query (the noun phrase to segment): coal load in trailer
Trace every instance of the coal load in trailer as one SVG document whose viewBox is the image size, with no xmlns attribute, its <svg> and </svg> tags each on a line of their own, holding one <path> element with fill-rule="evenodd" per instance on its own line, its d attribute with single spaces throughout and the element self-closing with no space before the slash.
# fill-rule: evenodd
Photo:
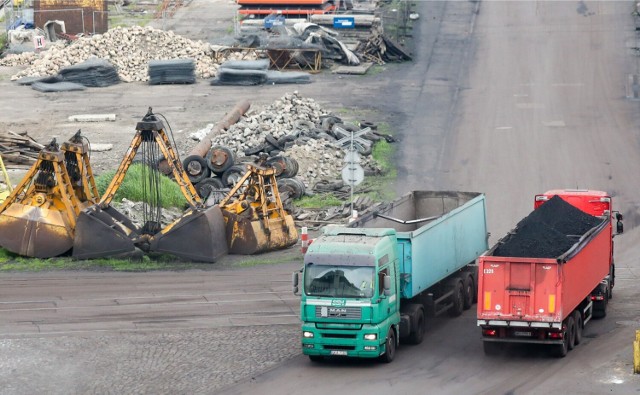
<svg viewBox="0 0 640 395">
<path fill-rule="evenodd" d="M 563 254 L 577 241 L 577 237 L 581 236 L 601 222 L 599 218 L 588 214 L 568 203 L 558 196 L 554 196 L 519 222 L 516 228 L 516 232 L 509 235 L 495 248 L 493 256 L 512 257 L 547 258 L 554 258 Z"/>
</svg>

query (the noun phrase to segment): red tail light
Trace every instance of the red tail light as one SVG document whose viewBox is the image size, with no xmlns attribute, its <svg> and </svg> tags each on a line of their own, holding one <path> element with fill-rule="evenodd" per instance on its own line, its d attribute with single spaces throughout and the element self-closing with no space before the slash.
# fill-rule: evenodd
<svg viewBox="0 0 640 395">
<path fill-rule="evenodd" d="M 493 329 L 483 329 L 482 332 L 483 335 L 486 336 L 493 336 L 491 337 L 497 336 L 497 330 Z"/>
<path fill-rule="evenodd" d="M 563 339 L 563 333 L 561 332 L 548 332 L 548 337 L 551 339 Z"/>
</svg>

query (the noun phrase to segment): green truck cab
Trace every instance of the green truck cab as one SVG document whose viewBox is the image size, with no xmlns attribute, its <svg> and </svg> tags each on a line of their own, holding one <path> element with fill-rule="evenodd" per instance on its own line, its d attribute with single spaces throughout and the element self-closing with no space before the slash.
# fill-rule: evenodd
<svg viewBox="0 0 640 395">
<path fill-rule="evenodd" d="M 475 259 L 487 249 L 487 239 L 484 195 L 471 192 L 448 192 L 414 191 L 391 203 L 379 212 L 363 217 L 349 227 L 325 227 L 322 235 L 311 243 L 304 257 L 301 280 L 298 271 L 293 276 L 294 293 L 301 293 L 302 352 L 315 362 L 327 356 L 341 356 L 365 358 L 380 358 L 385 362 L 391 362 L 401 339 L 406 343 L 419 344 L 432 317 L 447 312 L 454 316 L 459 315 L 473 304 L 476 296 L 477 270 Z M 393 216 L 409 218 L 399 219 Z"/>
</svg>

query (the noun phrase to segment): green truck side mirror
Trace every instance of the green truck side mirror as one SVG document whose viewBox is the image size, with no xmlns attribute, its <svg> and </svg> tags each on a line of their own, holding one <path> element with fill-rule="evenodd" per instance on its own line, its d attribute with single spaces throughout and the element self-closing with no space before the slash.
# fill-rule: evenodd
<svg viewBox="0 0 640 395">
<path fill-rule="evenodd" d="M 389 276 L 384 276 L 383 282 L 384 294 L 386 296 L 390 296 L 391 294 L 391 277 Z"/>
<path fill-rule="evenodd" d="M 292 275 L 292 282 L 293 294 L 295 295 L 297 294 L 299 290 L 298 287 L 299 279 L 298 272 L 293 272 Z"/>
</svg>

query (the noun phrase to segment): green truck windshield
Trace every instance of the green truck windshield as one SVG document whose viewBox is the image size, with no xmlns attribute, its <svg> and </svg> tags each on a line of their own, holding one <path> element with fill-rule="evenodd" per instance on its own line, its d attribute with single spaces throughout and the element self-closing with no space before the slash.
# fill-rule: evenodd
<svg viewBox="0 0 640 395">
<path fill-rule="evenodd" d="M 305 293 L 310 296 L 342 297 L 343 298 L 369 298 L 373 296 L 374 292 L 374 267 L 342 266 L 331 266 L 310 264 L 306 266 L 304 278 Z"/>
</svg>

